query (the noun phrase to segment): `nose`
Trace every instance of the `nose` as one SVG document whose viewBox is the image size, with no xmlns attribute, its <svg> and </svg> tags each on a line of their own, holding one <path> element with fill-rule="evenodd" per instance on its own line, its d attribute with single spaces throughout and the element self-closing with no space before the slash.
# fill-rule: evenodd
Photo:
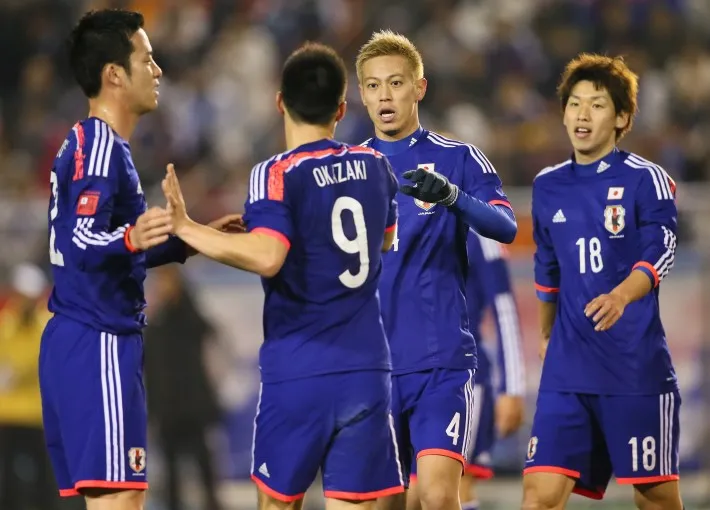
<svg viewBox="0 0 710 510">
<path fill-rule="evenodd" d="M 590 117 L 590 107 L 587 105 L 582 104 L 579 109 L 578 112 L 578 120 L 588 120 Z"/>
<path fill-rule="evenodd" d="M 154 77 L 157 79 L 161 77 L 162 77 L 163 73 L 162 69 L 158 65 L 156 62 L 155 67 Z"/>
<path fill-rule="evenodd" d="M 380 95 L 379 100 L 382 101 L 388 101 L 392 99 L 392 97 L 390 87 L 386 84 L 385 84 L 379 88 Z"/>
</svg>

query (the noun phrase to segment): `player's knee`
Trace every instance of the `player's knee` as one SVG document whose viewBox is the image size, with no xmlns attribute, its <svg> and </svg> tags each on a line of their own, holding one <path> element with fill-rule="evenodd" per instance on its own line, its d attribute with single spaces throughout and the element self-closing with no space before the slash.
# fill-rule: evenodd
<svg viewBox="0 0 710 510">
<path fill-rule="evenodd" d="M 563 510 L 566 499 L 565 490 L 564 485 L 552 483 L 538 483 L 541 481 L 536 477 L 528 475 L 524 477 L 523 486 L 523 497 L 522 510 Z"/>
<path fill-rule="evenodd" d="M 666 482 L 668 483 L 656 484 L 635 485 L 634 494 L 634 502 L 636 507 L 640 510 L 683 510 L 683 506 L 680 494 L 678 482 Z"/>
<path fill-rule="evenodd" d="M 419 486 L 421 504 L 422 510 L 449 510 L 459 507 L 459 495 L 456 487 L 451 487 L 446 484 L 430 484 L 426 487 Z"/>
</svg>

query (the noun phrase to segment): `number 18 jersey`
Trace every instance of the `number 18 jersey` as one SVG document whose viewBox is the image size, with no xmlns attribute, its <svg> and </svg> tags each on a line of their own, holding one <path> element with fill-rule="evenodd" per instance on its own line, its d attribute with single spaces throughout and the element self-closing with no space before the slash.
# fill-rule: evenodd
<svg viewBox="0 0 710 510">
<path fill-rule="evenodd" d="M 324 374 L 360 370 L 391 370 L 390 354 L 382 323 L 377 288 L 382 267 L 381 254 L 385 231 L 395 229 L 397 217 L 396 191 L 397 182 L 385 157 L 373 149 L 343 144 L 332 140 L 320 140 L 276 156 L 255 166 L 252 171 L 244 218 L 249 231 L 274 236 L 290 248 L 283 267 L 275 277 L 262 279 L 265 296 L 263 325 L 264 339 L 260 354 L 262 381 L 266 383 Z"/>
</svg>

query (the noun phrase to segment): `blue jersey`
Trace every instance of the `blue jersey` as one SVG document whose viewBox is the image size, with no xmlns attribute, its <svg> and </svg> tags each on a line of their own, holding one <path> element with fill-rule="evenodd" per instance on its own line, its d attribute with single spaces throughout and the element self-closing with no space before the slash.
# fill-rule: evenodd
<svg viewBox="0 0 710 510">
<path fill-rule="evenodd" d="M 384 256 L 384 270 L 380 285 L 383 318 L 392 354 L 393 371 L 397 374 L 422 371 L 434 368 L 476 369 L 476 346 L 468 324 L 468 313 L 465 297 L 468 266 L 467 246 L 468 226 L 459 215 L 443 206 L 424 202 L 399 194 L 400 216 L 394 248 Z M 420 128 L 410 137 L 393 143 L 383 142 L 377 139 L 369 140 L 363 144 L 385 152 L 401 184 L 409 182 L 402 178 L 403 172 L 420 167 L 439 172 L 466 193 L 484 202 L 509 206 L 498 176 L 493 167 L 480 150 L 473 146 L 452 140 Z"/>
<path fill-rule="evenodd" d="M 497 371 L 492 369 L 489 357 L 485 349 L 478 349 L 478 368 L 476 374 L 476 384 L 491 381 L 493 376 L 497 375 L 499 393 L 520 396 L 525 394 L 525 378 L 520 327 L 518 313 L 505 254 L 505 248 L 499 243 L 470 231 L 468 239 L 468 249 L 470 264 L 466 293 L 470 330 L 476 339 L 480 339 L 480 325 L 486 311 L 490 309 L 496 326 L 497 338 Z"/>
<path fill-rule="evenodd" d="M 381 319 L 377 287 L 382 269 L 381 254 L 386 229 L 393 229 L 397 221 L 396 182 L 386 158 L 372 149 L 353 147 L 331 140 L 322 140 L 304 145 L 256 165 L 252 171 L 244 218 L 249 232 L 263 232 L 279 239 L 290 247 L 284 265 L 275 277 L 262 279 L 265 295 L 263 324 L 265 337 L 260 354 L 262 382 L 274 382 L 323 374 L 358 370 L 391 369 L 390 355 Z"/>
<path fill-rule="evenodd" d="M 176 238 L 145 252 L 131 252 L 125 239 L 128 230 L 147 208 L 138 174 L 132 161 L 129 144 L 113 131 L 109 125 L 94 117 L 76 123 L 58 152 L 50 175 L 51 191 L 48 214 L 50 259 L 55 283 L 49 301 L 50 311 L 73 319 L 101 331 L 116 334 L 130 334 L 140 331 L 145 324 L 144 280 L 147 268 L 175 261 L 184 262 L 186 255 L 186 245 Z"/>
<path fill-rule="evenodd" d="M 615 150 L 600 160 L 590 165 L 580 165 L 570 160 L 542 171 L 534 180 L 532 209 L 535 243 L 535 282 L 538 296 L 545 301 L 557 300 L 557 312 L 542 372 L 540 390 L 616 395 L 657 394 L 675 390 L 677 383 L 659 312 L 659 284 L 673 266 L 676 243 L 676 225 L 675 184 L 662 168 L 634 154 Z M 644 271 L 653 283 L 654 290 L 641 299 L 628 305 L 619 321 L 607 331 L 595 332 L 593 320 L 584 315 L 585 304 L 601 294 L 608 293 L 625 279 L 634 268 Z"/>
</svg>

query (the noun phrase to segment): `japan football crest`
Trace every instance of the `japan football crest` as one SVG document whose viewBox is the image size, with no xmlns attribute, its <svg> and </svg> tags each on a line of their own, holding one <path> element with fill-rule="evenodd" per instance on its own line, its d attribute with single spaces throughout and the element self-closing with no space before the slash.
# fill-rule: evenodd
<svg viewBox="0 0 710 510">
<path fill-rule="evenodd" d="M 623 206 L 619 205 L 607 205 L 604 212 L 605 219 L 604 226 L 611 234 L 616 235 L 620 233 L 625 228 L 625 210 Z"/>
<path fill-rule="evenodd" d="M 436 204 L 422 201 L 418 199 L 414 199 L 414 203 L 423 210 L 428 211 L 432 209 Z M 417 169 L 423 169 L 428 172 L 434 171 L 434 163 L 424 163 L 418 165 Z"/>
<path fill-rule="evenodd" d="M 138 474 L 145 470 L 146 464 L 146 453 L 144 448 L 135 447 L 128 450 L 129 464 L 130 468 L 136 473 Z"/>
</svg>

